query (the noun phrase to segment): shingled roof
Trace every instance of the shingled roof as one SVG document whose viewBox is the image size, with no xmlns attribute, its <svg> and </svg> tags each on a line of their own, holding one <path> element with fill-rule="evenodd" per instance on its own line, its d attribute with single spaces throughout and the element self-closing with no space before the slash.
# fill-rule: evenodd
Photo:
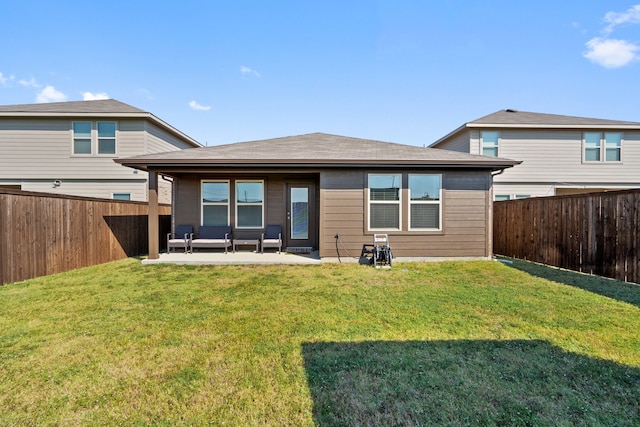
<svg viewBox="0 0 640 427">
<path fill-rule="evenodd" d="M 169 132 L 179 137 L 194 147 L 201 147 L 202 145 L 192 138 L 150 113 L 114 99 L 105 99 L 107 100 L 78 101 L 47 103 L 29 104 L 7 105 L 0 106 L 0 119 L 5 118 L 40 118 L 49 117 L 58 118 L 62 117 L 77 118 L 109 118 L 113 119 L 124 118 L 141 118 L 152 122 Z"/>
<path fill-rule="evenodd" d="M 471 129 L 501 128 L 522 129 L 628 129 L 640 130 L 640 122 L 625 121 L 590 118 L 572 116 L 551 114 L 519 111 L 510 109 L 504 109 L 488 115 L 466 123 L 433 143 L 429 147 L 436 147 L 442 142 L 461 132 Z"/>
<path fill-rule="evenodd" d="M 245 166 L 278 167 L 282 166 L 311 167 L 398 166 L 436 166 L 488 168 L 496 170 L 514 166 L 520 162 L 501 158 L 494 158 L 444 150 L 433 149 L 386 142 L 319 133 L 262 140 L 245 142 L 139 156 L 114 160 L 118 163 L 143 170 L 151 168 L 181 168 L 211 166 Z"/>
</svg>

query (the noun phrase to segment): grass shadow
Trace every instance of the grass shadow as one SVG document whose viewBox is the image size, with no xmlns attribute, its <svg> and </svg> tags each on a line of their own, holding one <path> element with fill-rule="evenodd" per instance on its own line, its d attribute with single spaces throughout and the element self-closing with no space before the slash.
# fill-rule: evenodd
<svg viewBox="0 0 640 427">
<path fill-rule="evenodd" d="M 594 425 L 636 425 L 640 417 L 640 369 L 567 352 L 544 341 L 535 340 L 493 341 L 457 341 L 364 342 L 358 343 L 303 343 L 302 350 L 307 378 L 313 401 L 313 418 L 317 426 L 358 426 L 481 425 L 485 426 Z"/>
<path fill-rule="evenodd" d="M 532 275 L 552 281 L 569 285 L 601 295 L 634 305 L 640 308 L 640 286 L 636 284 L 623 282 L 608 278 L 561 269 L 518 259 L 500 257 L 509 261 L 508 265 Z"/>
</svg>

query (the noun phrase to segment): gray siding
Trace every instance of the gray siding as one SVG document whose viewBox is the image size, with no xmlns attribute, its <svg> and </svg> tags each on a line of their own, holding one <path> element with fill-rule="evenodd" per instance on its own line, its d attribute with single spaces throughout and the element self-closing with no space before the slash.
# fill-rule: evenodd
<svg viewBox="0 0 640 427">
<path fill-rule="evenodd" d="M 466 153 L 470 153 L 470 135 L 468 131 L 466 131 L 455 136 L 438 146 L 437 148 Z"/>
</svg>

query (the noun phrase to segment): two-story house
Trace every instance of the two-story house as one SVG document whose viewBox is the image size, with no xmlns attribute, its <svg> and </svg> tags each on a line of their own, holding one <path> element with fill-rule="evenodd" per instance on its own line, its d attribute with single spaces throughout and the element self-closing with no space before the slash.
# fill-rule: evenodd
<svg viewBox="0 0 640 427">
<path fill-rule="evenodd" d="M 71 195 L 143 201 L 147 200 L 147 173 L 122 166 L 114 162 L 115 158 L 157 153 L 201 146 L 198 142 L 152 114 L 118 101 L 109 99 L 101 100 L 0 106 L 0 187 Z M 171 181 L 161 179 L 159 183 L 159 201 L 167 203 L 171 202 Z"/>
<path fill-rule="evenodd" d="M 507 109 L 486 116 L 465 124 L 433 143 L 432 147 L 488 156 L 522 160 L 521 164 L 509 169 L 494 177 L 494 196 L 496 200 L 623 189 L 640 188 L 640 123 L 636 122 L 586 118 L 516 111 Z"/>
</svg>

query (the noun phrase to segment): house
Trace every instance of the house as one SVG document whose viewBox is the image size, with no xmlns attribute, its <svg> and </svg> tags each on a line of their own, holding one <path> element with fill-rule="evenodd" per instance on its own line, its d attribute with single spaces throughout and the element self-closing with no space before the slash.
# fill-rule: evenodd
<svg viewBox="0 0 640 427">
<path fill-rule="evenodd" d="M 621 189 L 640 188 L 640 123 L 634 122 L 586 118 L 506 110 L 502 110 L 465 124 L 433 143 L 430 147 L 495 157 L 502 157 L 521 160 L 522 164 L 494 177 L 494 193 L 496 201 L 535 196 L 545 196 Z"/>
<path fill-rule="evenodd" d="M 110 99 L 103 100 L 0 106 L 0 187 L 15 189 L 73 195 L 143 201 L 147 200 L 147 173 L 123 167 L 113 162 L 114 158 L 176 150 L 202 146 L 197 142 L 152 114 L 118 101 Z M 164 180 L 161 184 L 160 201 L 170 203 L 170 183 Z"/>
<path fill-rule="evenodd" d="M 486 258 L 492 255 L 491 239 L 492 191 L 493 174 L 519 163 L 511 160 L 318 133 L 114 159 L 116 163 L 149 173 L 150 211 L 154 211 L 152 195 L 160 175 L 172 177 L 174 184 L 173 224 L 192 225 L 196 231 L 203 225 L 232 225 L 234 239 L 256 239 L 268 224 L 280 224 L 284 231 L 284 245 L 292 250 L 299 248 L 316 248 L 323 259 L 342 257 L 351 259 L 359 257 L 363 244 L 371 244 L 374 233 L 387 233 L 396 258 Z M 150 259 L 158 258 L 157 218 L 150 214 Z"/>
</svg>

